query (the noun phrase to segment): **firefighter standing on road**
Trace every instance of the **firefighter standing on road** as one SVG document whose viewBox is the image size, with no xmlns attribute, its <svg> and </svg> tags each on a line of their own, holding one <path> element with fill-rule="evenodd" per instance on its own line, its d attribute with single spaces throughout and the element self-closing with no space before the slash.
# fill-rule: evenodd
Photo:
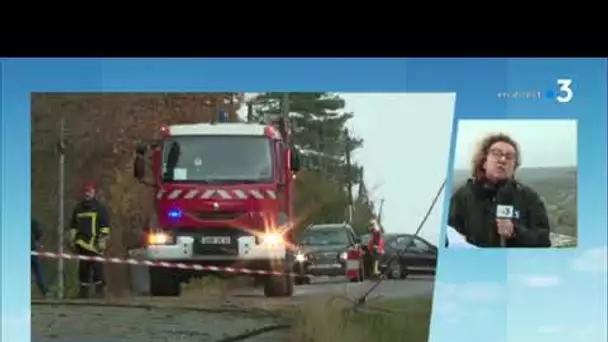
<svg viewBox="0 0 608 342">
<path fill-rule="evenodd" d="M 98 189 L 96 185 L 92 183 L 86 183 L 83 188 L 84 194 L 83 200 L 77 204 L 73 212 L 71 222 L 70 239 L 74 252 L 80 255 L 91 256 L 98 256 L 103 255 L 106 247 L 110 231 L 109 224 L 109 216 L 104 206 L 98 201 L 97 196 Z M 105 282 L 103 271 L 103 264 L 98 262 L 81 260 L 79 261 L 78 272 L 80 284 L 79 298 L 88 298 L 89 290 L 93 285 L 97 297 L 103 297 L 104 294 Z"/>
<path fill-rule="evenodd" d="M 371 237 L 368 243 L 368 250 L 371 255 L 372 265 L 372 276 L 376 277 L 380 276 L 380 272 L 379 267 L 380 259 L 384 252 L 384 240 L 381 233 L 381 229 L 379 224 L 376 219 L 372 219 L 369 224 L 368 228 L 371 234 Z"/>
</svg>

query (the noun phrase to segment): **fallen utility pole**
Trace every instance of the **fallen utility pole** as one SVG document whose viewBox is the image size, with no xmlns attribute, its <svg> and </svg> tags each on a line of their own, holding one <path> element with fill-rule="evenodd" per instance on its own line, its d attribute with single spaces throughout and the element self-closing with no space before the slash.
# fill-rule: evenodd
<svg viewBox="0 0 608 342">
<path fill-rule="evenodd" d="M 352 190 L 353 186 L 352 181 L 352 167 L 351 156 L 352 150 L 351 145 L 351 141 L 348 128 L 346 128 L 344 133 L 345 137 L 345 148 L 346 166 L 346 170 L 345 174 L 346 178 L 346 184 L 348 195 L 348 222 L 352 225 L 354 218 L 354 203 Z"/>
<path fill-rule="evenodd" d="M 65 209 L 64 206 L 65 178 L 65 151 L 66 147 L 65 132 L 65 118 L 62 117 L 60 124 L 60 134 L 59 141 L 57 145 L 59 156 L 59 171 L 58 188 L 59 196 L 58 207 L 57 244 L 57 249 L 59 254 L 64 254 L 64 243 L 65 239 L 64 234 L 65 221 L 64 214 Z M 64 277 L 64 261 L 61 257 L 57 262 L 57 295 L 58 299 L 63 299 L 65 290 Z"/>
</svg>

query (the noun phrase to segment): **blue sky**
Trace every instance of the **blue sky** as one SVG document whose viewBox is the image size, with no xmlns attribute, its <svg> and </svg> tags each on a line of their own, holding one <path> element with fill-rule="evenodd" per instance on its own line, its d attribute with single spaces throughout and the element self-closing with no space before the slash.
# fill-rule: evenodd
<svg viewBox="0 0 608 342">
<path fill-rule="evenodd" d="M 509 251 L 507 256 L 486 250 L 451 250 L 449 256 L 440 260 L 442 270 L 449 270 L 449 280 L 439 281 L 436 288 L 431 341 L 469 342 L 474 340 L 499 342 L 565 342 L 582 341 L 607 342 L 605 323 L 607 315 L 606 288 L 606 247 L 574 250 L 518 251 Z M 496 267 L 503 263 L 507 267 Z"/>
<path fill-rule="evenodd" d="M 573 252 L 562 250 L 546 251 L 545 256 L 533 251 L 525 251 L 508 254 L 508 285 L 507 308 L 508 342 L 521 342 L 531 341 L 538 342 L 589 341 L 606 342 L 606 322 L 608 306 L 606 302 L 607 262 L 606 246 L 588 249 L 580 249 Z"/>
</svg>

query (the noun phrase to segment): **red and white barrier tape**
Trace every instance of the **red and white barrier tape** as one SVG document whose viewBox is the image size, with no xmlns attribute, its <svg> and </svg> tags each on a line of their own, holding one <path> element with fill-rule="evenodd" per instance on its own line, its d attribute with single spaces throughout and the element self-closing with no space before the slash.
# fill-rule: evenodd
<svg viewBox="0 0 608 342">
<path fill-rule="evenodd" d="M 181 269 L 202 271 L 223 272 L 238 274 L 259 275 L 289 275 L 293 277 L 300 276 L 305 276 L 311 278 L 315 276 L 309 275 L 305 275 L 294 273 L 285 273 L 273 271 L 248 269 L 246 268 L 222 267 L 207 265 L 176 263 L 161 261 L 156 261 L 127 258 L 120 258 L 114 257 L 108 258 L 100 256 L 89 256 L 63 253 L 45 252 L 32 251 L 31 254 L 37 256 L 45 258 L 58 259 L 77 260 L 92 261 L 105 263 L 120 264 L 139 265 L 153 267 L 176 268 Z"/>
</svg>

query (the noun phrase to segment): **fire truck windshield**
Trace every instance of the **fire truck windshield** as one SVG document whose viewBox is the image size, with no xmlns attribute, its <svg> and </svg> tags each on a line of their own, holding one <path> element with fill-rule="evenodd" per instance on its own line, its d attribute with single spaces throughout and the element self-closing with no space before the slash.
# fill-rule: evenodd
<svg viewBox="0 0 608 342">
<path fill-rule="evenodd" d="M 164 182 L 184 182 L 222 184 L 272 182 L 273 178 L 273 166 L 269 138 L 256 136 L 172 136 L 164 140 L 163 151 L 162 177 Z"/>
</svg>

